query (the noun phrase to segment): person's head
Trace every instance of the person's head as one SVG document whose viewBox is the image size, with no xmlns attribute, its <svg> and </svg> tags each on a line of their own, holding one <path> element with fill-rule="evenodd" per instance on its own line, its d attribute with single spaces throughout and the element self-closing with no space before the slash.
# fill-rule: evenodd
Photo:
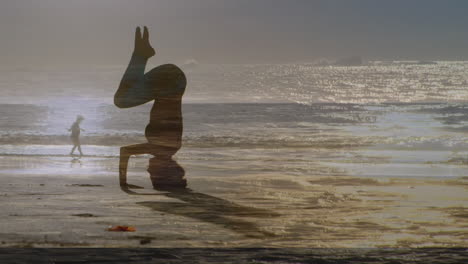
<svg viewBox="0 0 468 264">
<path fill-rule="evenodd" d="M 78 121 L 76 122 L 80 122 L 84 120 L 84 117 L 82 115 L 78 115 L 76 120 Z"/>
</svg>

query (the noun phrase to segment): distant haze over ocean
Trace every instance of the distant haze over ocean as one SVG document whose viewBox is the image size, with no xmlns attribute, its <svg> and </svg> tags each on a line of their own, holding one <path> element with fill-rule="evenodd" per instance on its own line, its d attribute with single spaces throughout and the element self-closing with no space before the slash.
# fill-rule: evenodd
<svg viewBox="0 0 468 264">
<path fill-rule="evenodd" d="M 468 62 L 440 62 L 427 63 L 402 61 L 398 62 L 367 62 L 362 66 L 356 67 L 334 66 L 318 66 L 312 63 L 288 64 L 200 64 L 192 60 L 180 64 L 186 73 L 188 80 L 188 85 L 184 99 L 185 103 L 238 102 L 291 102 L 303 104 L 320 103 L 347 103 L 430 102 L 466 102 L 468 98 Z M 123 64 L 118 66 L 62 67 L 47 69 L 36 69 L 28 67 L 3 69 L 0 72 L 0 83 L 3 88 L 0 103 L 25 103 L 69 106 L 82 104 L 83 99 L 91 104 L 100 103 L 112 104 L 112 98 L 125 67 Z"/>
</svg>

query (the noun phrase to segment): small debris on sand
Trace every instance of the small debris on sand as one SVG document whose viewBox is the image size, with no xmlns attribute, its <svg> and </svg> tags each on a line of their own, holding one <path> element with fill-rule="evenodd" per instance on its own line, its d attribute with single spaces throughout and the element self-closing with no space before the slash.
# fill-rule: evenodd
<svg viewBox="0 0 468 264">
<path fill-rule="evenodd" d="M 71 216 L 84 217 L 96 217 L 95 215 L 88 213 L 84 213 L 80 214 L 75 214 Z"/>
<path fill-rule="evenodd" d="M 96 184 L 98 185 L 92 184 L 70 184 L 72 185 L 68 185 L 66 186 L 77 187 L 105 187 L 102 185 Z"/>
<path fill-rule="evenodd" d="M 107 231 L 126 232 L 134 232 L 137 230 L 133 227 L 129 226 L 122 226 L 118 225 L 120 226 L 116 226 L 108 228 Z"/>
</svg>

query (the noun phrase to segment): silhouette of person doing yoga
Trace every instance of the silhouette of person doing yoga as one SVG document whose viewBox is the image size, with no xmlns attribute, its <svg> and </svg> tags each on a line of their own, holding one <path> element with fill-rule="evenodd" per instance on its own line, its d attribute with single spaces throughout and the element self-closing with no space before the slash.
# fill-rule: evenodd
<svg viewBox="0 0 468 264">
<path fill-rule="evenodd" d="M 127 183 L 127 172 L 128 162 L 131 155 L 150 154 L 154 156 L 150 161 L 148 169 L 153 185 L 156 189 L 177 188 L 186 188 L 185 171 L 172 157 L 181 147 L 182 134 L 183 130 L 181 106 L 181 101 L 186 85 L 186 77 L 182 70 L 173 64 L 167 64 L 156 67 L 145 74 L 145 69 L 148 59 L 156 54 L 149 42 L 149 33 L 146 26 L 142 36 L 140 27 L 137 27 L 135 35 L 135 48 L 128 66 L 123 76 L 118 89 L 114 97 L 114 104 L 120 108 L 128 108 L 137 106 L 155 100 L 150 113 L 150 120 L 145 130 L 145 135 L 148 142 L 146 143 L 121 147 L 120 152 L 119 177 L 121 188 L 139 188 Z"/>
</svg>

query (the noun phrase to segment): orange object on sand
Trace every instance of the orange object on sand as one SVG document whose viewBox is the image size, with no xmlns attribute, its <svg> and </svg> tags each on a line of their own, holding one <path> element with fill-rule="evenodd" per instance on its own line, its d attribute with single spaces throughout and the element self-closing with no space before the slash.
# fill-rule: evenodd
<svg viewBox="0 0 468 264">
<path fill-rule="evenodd" d="M 110 231 L 125 232 L 134 232 L 137 230 L 133 227 L 129 226 L 119 226 L 121 225 L 117 226 L 111 227 L 106 230 Z"/>
</svg>

